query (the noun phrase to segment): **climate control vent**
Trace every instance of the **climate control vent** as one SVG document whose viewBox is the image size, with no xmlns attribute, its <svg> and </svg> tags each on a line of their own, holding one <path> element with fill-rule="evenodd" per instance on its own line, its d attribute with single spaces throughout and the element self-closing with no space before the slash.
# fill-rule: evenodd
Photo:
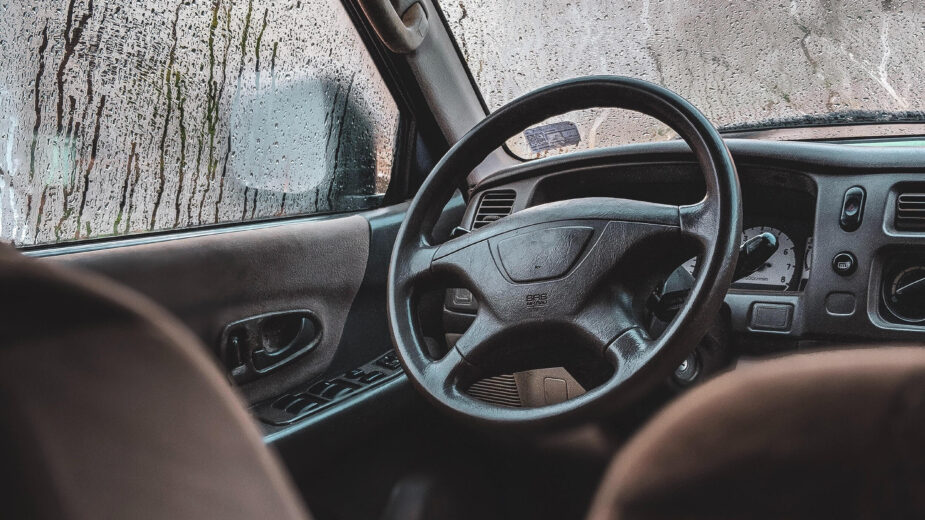
<svg viewBox="0 0 925 520">
<path fill-rule="evenodd" d="M 894 224 L 897 229 L 906 229 L 925 230 L 925 192 L 909 192 L 905 193 L 900 193 L 897 198 L 896 209 L 896 214 Z"/>
<path fill-rule="evenodd" d="M 478 207 L 472 228 L 477 229 L 496 221 L 510 214 L 512 210 L 517 193 L 513 190 L 492 190 L 483 194 Z"/>
</svg>

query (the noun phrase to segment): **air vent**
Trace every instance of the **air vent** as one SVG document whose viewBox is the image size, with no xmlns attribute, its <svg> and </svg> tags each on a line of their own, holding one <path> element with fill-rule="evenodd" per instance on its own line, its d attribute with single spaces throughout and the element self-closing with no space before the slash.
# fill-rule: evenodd
<svg viewBox="0 0 925 520">
<path fill-rule="evenodd" d="M 493 404 L 514 407 L 521 407 L 522 403 L 514 376 L 509 374 L 486 378 L 478 381 L 471 386 L 467 391 L 469 395 L 479 400 Z"/>
<path fill-rule="evenodd" d="M 512 210 L 517 193 L 513 190 L 495 190 L 484 193 L 478 207 L 473 225 L 473 229 L 477 229 L 496 221 L 510 214 Z"/>
<path fill-rule="evenodd" d="M 925 230 L 925 192 L 917 193 L 900 193 L 897 198 L 895 223 L 896 229 L 906 229 Z"/>
</svg>

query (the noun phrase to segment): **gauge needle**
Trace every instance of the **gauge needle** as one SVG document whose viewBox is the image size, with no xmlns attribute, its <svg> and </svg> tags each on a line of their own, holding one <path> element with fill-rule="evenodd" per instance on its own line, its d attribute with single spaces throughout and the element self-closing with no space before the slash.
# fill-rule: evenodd
<svg viewBox="0 0 925 520">
<path fill-rule="evenodd" d="M 899 295 L 903 294 L 911 290 L 920 290 L 925 289 L 925 277 L 922 277 L 901 287 L 896 290 L 896 294 Z"/>
</svg>

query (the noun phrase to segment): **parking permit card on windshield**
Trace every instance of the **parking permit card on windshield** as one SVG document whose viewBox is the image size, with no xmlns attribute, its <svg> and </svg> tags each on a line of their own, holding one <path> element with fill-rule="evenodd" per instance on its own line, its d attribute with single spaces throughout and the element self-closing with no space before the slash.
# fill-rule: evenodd
<svg viewBox="0 0 925 520">
<path fill-rule="evenodd" d="M 573 122 L 567 121 L 563 121 L 530 128 L 524 131 L 528 144 L 533 152 L 540 152 L 551 149 L 572 145 L 577 145 L 580 141 L 580 136 L 577 127 Z"/>
</svg>

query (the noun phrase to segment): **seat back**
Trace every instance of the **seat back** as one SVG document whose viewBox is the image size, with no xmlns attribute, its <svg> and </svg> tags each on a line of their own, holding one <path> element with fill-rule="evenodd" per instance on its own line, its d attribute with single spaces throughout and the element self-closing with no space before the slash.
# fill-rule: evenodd
<svg viewBox="0 0 925 520">
<path fill-rule="evenodd" d="M 166 519 L 305 519 L 308 515 L 291 482 L 233 389 L 192 333 L 148 299 L 94 274 L 60 269 L 26 258 L 7 246 L 0 245 L 0 461 L 0 478 L 12 485 L 0 487 L 5 518 L 67 519 L 139 518 Z"/>
<path fill-rule="evenodd" d="M 676 400 L 646 425 L 622 450 L 610 467 L 593 504 L 590 519 L 798 519 L 925 518 L 925 347 L 878 347 L 797 354 L 763 362 L 722 375 Z"/>
</svg>

